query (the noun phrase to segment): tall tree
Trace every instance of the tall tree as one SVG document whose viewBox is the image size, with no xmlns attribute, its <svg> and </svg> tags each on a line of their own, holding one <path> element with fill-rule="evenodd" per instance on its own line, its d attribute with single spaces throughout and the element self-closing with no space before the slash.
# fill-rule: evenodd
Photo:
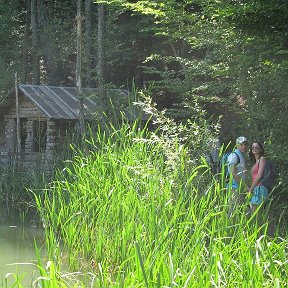
<svg viewBox="0 0 288 288">
<path fill-rule="evenodd" d="M 99 88 L 99 95 L 101 100 L 101 104 L 103 112 L 106 113 L 108 112 L 108 98 L 107 100 L 108 95 L 106 92 L 104 74 L 104 47 L 105 43 L 104 39 L 105 35 L 105 8 L 103 4 L 99 4 L 98 7 L 98 37 L 97 46 L 98 50 L 97 59 L 96 71 L 97 79 L 97 85 Z M 102 118 L 101 116 L 102 120 L 105 120 Z"/>
<path fill-rule="evenodd" d="M 81 2 L 83 0 L 77 0 L 77 53 L 76 70 L 75 75 L 76 73 L 76 82 L 78 99 L 79 113 L 79 120 L 80 132 L 83 137 L 84 133 L 84 125 L 85 127 L 84 118 L 84 107 L 83 102 L 82 85 L 81 74 L 81 70 L 82 64 L 81 66 L 82 60 L 82 15 L 81 11 L 82 7 Z"/>
<path fill-rule="evenodd" d="M 40 84 L 40 57 L 39 44 L 39 40 L 37 16 L 37 0 L 31 0 L 31 21 L 32 41 L 32 73 L 33 77 L 32 82 L 34 84 Z"/>
<path fill-rule="evenodd" d="M 28 64 L 29 64 L 28 59 L 29 50 L 30 36 L 31 10 L 31 5 L 30 0 L 27 0 L 26 3 L 27 10 L 26 11 L 26 15 L 25 30 L 23 48 L 23 60 L 22 58 L 23 64 L 23 82 L 26 83 L 27 83 L 28 79 L 28 75 L 29 71 Z"/>
<path fill-rule="evenodd" d="M 44 61 L 44 66 L 46 78 L 46 82 L 50 84 L 58 84 L 57 73 L 57 64 L 56 66 L 58 55 L 53 35 L 51 32 L 52 25 L 49 22 L 48 16 L 49 16 L 47 5 L 48 5 L 46 1 L 42 0 L 37 0 L 37 16 L 38 22 L 39 40 L 41 47 L 42 56 Z"/>
<path fill-rule="evenodd" d="M 103 87 L 104 85 L 104 46 L 105 26 L 105 8 L 103 4 L 99 4 L 98 7 L 98 44 L 97 71 L 97 83 L 99 87 Z"/>
<path fill-rule="evenodd" d="M 86 74 L 86 84 L 91 87 L 92 81 L 92 77 L 91 73 L 93 60 L 92 57 L 92 8 L 92 1 L 90 0 L 85 0 L 85 46 Z"/>
</svg>

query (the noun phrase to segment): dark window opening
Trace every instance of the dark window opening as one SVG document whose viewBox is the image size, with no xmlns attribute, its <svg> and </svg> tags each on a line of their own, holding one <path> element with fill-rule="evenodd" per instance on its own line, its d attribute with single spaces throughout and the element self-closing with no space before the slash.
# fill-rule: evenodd
<svg viewBox="0 0 288 288">
<path fill-rule="evenodd" d="M 26 130 L 27 124 L 27 119 L 25 118 L 21 118 L 20 121 L 20 137 L 21 147 L 21 151 L 25 151 L 25 148 L 27 136 L 27 128 Z"/>
<path fill-rule="evenodd" d="M 47 122 L 45 121 L 34 121 L 33 124 L 33 136 L 32 151 L 35 152 L 45 152 L 46 148 L 47 134 Z"/>
<path fill-rule="evenodd" d="M 3 125 L 0 125 L 0 151 L 2 146 L 3 148 L 5 145 L 5 125 L 2 124 L 5 123 L 4 117 L 0 116 L 0 123 Z"/>
<path fill-rule="evenodd" d="M 19 138 L 20 144 L 20 151 L 17 152 L 24 152 L 25 150 L 26 141 L 27 137 L 27 131 L 26 126 L 27 128 L 27 118 L 20 118 L 19 124 L 20 134 L 19 132 L 20 140 Z M 18 130 L 17 123 L 17 119 L 15 119 L 15 127 L 13 139 L 13 150 L 15 153 L 18 149 L 18 139 L 17 128 Z"/>
</svg>

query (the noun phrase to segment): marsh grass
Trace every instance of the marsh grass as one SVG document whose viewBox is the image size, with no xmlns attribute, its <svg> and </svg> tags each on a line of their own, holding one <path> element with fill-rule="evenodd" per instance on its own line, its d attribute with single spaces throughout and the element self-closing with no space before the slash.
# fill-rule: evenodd
<svg viewBox="0 0 288 288">
<path fill-rule="evenodd" d="M 228 200 L 231 192 L 226 190 L 218 179 L 212 177 L 206 164 L 198 161 L 199 165 L 190 165 L 185 148 L 175 141 L 173 149 L 173 158 L 169 159 L 168 146 L 137 126 L 123 124 L 121 128 L 110 127 L 110 133 L 99 131 L 87 141 L 87 149 L 75 149 L 73 158 L 57 176 L 55 181 L 40 195 L 36 196 L 37 203 L 45 229 L 48 254 L 57 272 L 64 257 L 68 261 L 71 271 L 81 271 L 93 276 L 91 282 L 82 284 L 86 287 L 284 287 L 287 283 L 287 238 L 281 238 L 277 234 L 272 238 L 267 235 L 269 220 L 268 215 L 260 223 L 254 215 L 248 215 L 246 203 L 234 212 L 232 217 L 228 216 Z"/>
<path fill-rule="evenodd" d="M 15 166 L 9 166 L 5 167 L 0 167 L 0 208 L 2 219 L 6 216 L 11 218 L 13 216 L 18 217 L 20 221 L 24 220 L 28 214 L 30 217 L 36 213 L 37 211 L 34 194 L 42 193 L 43 189 L 47 180 L 45 176 L 44 169 L 28 170 L 20 170 Z M 33 190 L 33 193 L 30 191 Z"/>
</svg>

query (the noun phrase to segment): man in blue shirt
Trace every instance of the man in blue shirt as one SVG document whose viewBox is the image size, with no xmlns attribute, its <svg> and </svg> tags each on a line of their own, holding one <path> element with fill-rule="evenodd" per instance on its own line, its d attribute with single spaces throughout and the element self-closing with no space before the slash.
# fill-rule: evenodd
<svg viewBox="0 0 288 288">
<path fill-rule="evenodd" d="M 228 160 L 228 170 L 229 174 L 231 173 L 232 180 L 231 180 L 226 188 L 231 189 L 231 199 L 230 204 L 233 212 L 237 204 L 240 205 L 244 202 L 244 193 L 241 193 L 241 191 L 246 191 L 246 186 L 245 181 L 247 174 L 245 156 L 244 156 L 247 151 L 248 147 L 248 141 L 246 137 L 241 136 L 236 139 L 236 149 L 229 155 Z"/>
</svg>

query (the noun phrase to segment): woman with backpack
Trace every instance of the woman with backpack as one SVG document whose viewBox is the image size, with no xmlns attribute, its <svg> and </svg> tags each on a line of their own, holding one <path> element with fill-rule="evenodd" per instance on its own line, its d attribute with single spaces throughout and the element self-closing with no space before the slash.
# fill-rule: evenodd
<svg viewBox="0 0 288 288">
<path fill-rule="evenodd" d="M 256 141 L 252 143 L 251 148 L 249 152 L 249 157 L 253 164 L 251 171 L 252 177 L 252 184 L 250 188 L 248 190 L 248 196 L 250 196 L 251 194 L 250 205 L 252 212 L 255 212 L 259 205 L 261 204 L 267 199 L 268 195 L 268 188 L 263 185 L 262 181 L 264 177 L 266 162 L 269 160 L 266 160 L 264 148 L 262 143 L 258 141 Z"/>
</svg>

